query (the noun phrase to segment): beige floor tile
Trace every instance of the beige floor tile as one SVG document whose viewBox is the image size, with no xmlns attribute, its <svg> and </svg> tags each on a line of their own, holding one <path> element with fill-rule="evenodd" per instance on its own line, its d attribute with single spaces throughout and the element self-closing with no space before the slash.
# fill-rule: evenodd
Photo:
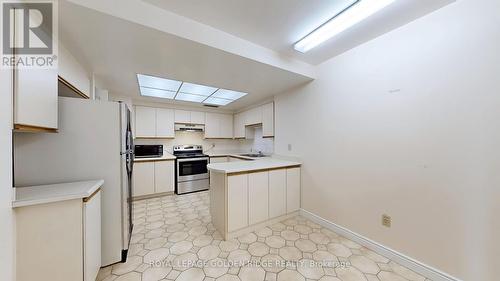
<svg viewBox="0 0 500 281">
<path fill-rule="evenodd" d="M 134 270 L 141 265 L 143 261 L 142 257 L 137 256 L 133 256 L 128 258 L 126 263 L 119 263 L 112 266 L 112 273 L 116 275 L 121 275 L 125 274 Z"/>
<path fill-rule="evenodd" d="M 151 251 L 144 256 L 144 263 L 148 264 L 153 263 L 157 263 L 162 261 L 170 254 L 169 249 L 165 248 L 160 248 Z"/>
<path fill-rule="evenodd" d="M 156 281 L 160 280 L 164 278 L 169 274 L 172 269 L 168 267 L 160 267 L 156 268 L 149 268 L 142 273 L 142 281 Z"/>
<path fill-rule="evenodd" d="M 380 281 L 408 281 L 408 280 L 395 273 L 391 272 L 383 271 L 377 275 Z"/>
<path fill-rule="evenodd" d="M 216 281 L 240 281 L 239 277 L 234 275 L 226 274 L 216 279 Z"/>
<path fill-rule="evenodd" d="M 141 274 L 136 272 L 130 272 L 128 273 L 127 273 L 118 277 L 115 281 L 141 281 Z"/>
<path fill-rule="evenodd" d="M 352 265 L 364 273 L 373 274 L 377 274 L 380 270 L 380 269 L 375 262 L 368 258 L 364 256 L 360 256 L 354 255 L 349 258 L 349 260 Z"/>
<path fill-rule="evenodd" d="M 317 250 L 316 244 L 309 240 L 304 239 L 300 239 L 295 242 L 295 246 L 299 249 L 304 252 L 313 252 Z"/>
<path fill-rule="evenodd" d="M 350 267 L 342 268 L 338 268 L 336 269 L 337 277 L 343 281 L 367 281 L 366 277 L 365 276 L 362 272 L 355 268 L 351 266 Z"/>
<path fill-rule="evenodd" d="M 286 243 L 285 239 L 280 236 L 276 236 L 272 235 L 274 236 L 270 236 L 265 239 L 265 242 L 269 247 L 278 248 L 284 247 Z"/>
<path fill-rule="evenodd" d="M 302 253 L 299 249 L 295 247 L 291 247 L 287 246 L 279 249 L 279 255 L 285 259 L 287 261 L 297 261 L 301 259 L 302 257 Z"/>
<path fill-rule="evenodd" d="M 265 278 L 265 272 L 262 268 L 258 267 L 244 267 L 242 268 L 241 268 L 239 273 L 238 276 L 239 277 L 241 281 L 263 281 Z"/>
<path fill-rule="evenodd" d="M 204 271 L 202 269 L 198 268 L 192 268 L 183 272 L 177 277 L 176 281 L 202 281 L 205 277 Z"/>
<path fill-rule="evenodd" d="M 250 244 L 248 248 L 248 252 L 253 256 L 261 257 L 266 255 L 268 254 L 270 249 L 269 248 L 267 245 L 261 242 L 255 242 L 251 244 Z"/>
<path fill-rule="evenodd" d="M 198 257 L 202 260 L 208 261 L 209 260 L 215 259 L 219 255 L 221 251 L 220 251 L 219 247 L 211 245 L 209 245 L 201 248 L 198 252 Z"/>
<path fill-rule="evenodd" d="M 424 281 L 425 279 L 425 277 L 423 277 L 416 273 L 392 261 L 389 264 L 393 271 L 397 274 L 411 281 Z"/>
<path fill-rule="evenodd" d="M 299 272 L 292 270 L 285 269 L 279 273 L 278 272 L 278 276 L 277 280 L 280 281 L 305 281 L 305 279 Z"/>
<path fill-rule="evenodd" d="M 297 270 L 305 277 L 308 279 L 318 279 L 322 277 L 324 275 L 324 271 L 322 267 L 317 264 L 314 260 L 306 259 L 304 259 L 299 262 L 297 266 Z"/>
</svg>

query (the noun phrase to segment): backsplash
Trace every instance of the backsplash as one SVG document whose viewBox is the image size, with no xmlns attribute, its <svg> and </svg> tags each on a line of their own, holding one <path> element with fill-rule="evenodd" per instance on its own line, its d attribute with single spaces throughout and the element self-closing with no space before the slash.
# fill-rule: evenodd
<svg viewBox="0 0 500 281">
<path fill-rule="evenodd" d="M 262 127 L 258 127 L 254 130 L 254 139 L 239 140 L 225 139 L 204 139 L 204 132 L 185 132 L 175 131 L 175 139 L 135 139 L 135 144 L 161 144 L 167 152 L 172 153 L 173 146 L 181 144 L 191 144 L 202 145 L 205 151 L 224 151 L 247 152 L 251 151 L 256 152 L 261 151 L 266 154 L 272 154 L 274 151 L 274 138 L 262 138 Z"/>
</svg>

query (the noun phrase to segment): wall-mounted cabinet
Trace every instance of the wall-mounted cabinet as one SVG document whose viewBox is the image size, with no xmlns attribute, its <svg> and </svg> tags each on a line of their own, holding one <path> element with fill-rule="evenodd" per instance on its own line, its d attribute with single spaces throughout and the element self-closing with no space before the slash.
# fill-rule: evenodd
<svg viewBox="0 0 500 281">
<path fill-rule="evenodd" d="M 195 124 L 204 125 L 205 123 L 205 112 L 192 111 L 182 110 L 175 110 L 175 123 L 191 124 Z"/>
<path fill-rule="evenodd" d="M 234 115 L 234 138 L 241 139 L 250 137 L 249 131 L 247 130 L 249 126 L 255 126 L 262 125 L 263 133 L 263 137 L 274 137 L 274 102 L 272 102 L 267 104 L 245 111 L 238 113 Z"/>
<path fill-rule="evenodd" d="M 135 106 L 135 138 L 175 138 L 174 125 L 174 110 L 170 109 Z"/>
<path fill-rule="evenodd" d="M 14 128 L 18 131 L 45 132 L 57 132 L 58 126 L 58 76 L 57 69 L 18 69 L 14 71 Z"/>
<path fill-rule="evenodd" d="M 233 139 L 233 116 L 230 114 L 206 113 L 205 126 L 205 138 L 220 139 Z"/>
</svg>

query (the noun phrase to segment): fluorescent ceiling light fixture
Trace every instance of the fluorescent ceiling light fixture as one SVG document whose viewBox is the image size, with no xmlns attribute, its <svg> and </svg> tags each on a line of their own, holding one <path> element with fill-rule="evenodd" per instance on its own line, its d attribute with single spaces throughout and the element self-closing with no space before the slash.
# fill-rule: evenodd
<svg viewBox="0 0 500 281">
<path fill-rule="evenodd" d="M 141 74 L 137 74 L 138 82 L 140 87 L 145 87 L 171 91 L 177 92 L 182 83 L 181 81 L 173 80 L 146 75 Z"/>
<path fill-rule="evenodd" d="M 179 100 L 193 102 L 198 102 L 200 103 L 204 101 L 207 97 L 205 96 L 195 95 L 183 93 L 178 93 L 176 97 L 175 95 L 175 100 Z"/>
<path fill-rule="evenodd" d="M 211 96 L 213 97 L 222 98 L 224 99 L 235 100 L 240 98 L 246 95 L 247 93 L 240 92 L 229 90 L 224 89 L 220 89 Z"/>
<path fill-rule="evenodd" d="M 243 96 L 247 95 L 247 93 L 196 84 L 141 74 L 137 74 L 137 77 L 139 85 L 140 94 L 144 96 L 169 99 L 192 102 L 223 106 L 235 101 Z"/>
<path fill-rule="evenodd" d="M 184 82 L 186 83 L 183 83 L 179 91 L 180 92 L 182 93 L 193 94 L 207 97 L 214 93 L 214 92 L 218 90 L 218 88 L 211 87 L 197 84 L 190 83 Z"/>
<path fill-rule="evenodd" d="M 294 49 L 300 52 L 304 53 L 317 46 L 329 39 L 337 35 L 358 23 L 396 1 L 394 0 L 360 0 L 325 23 L 299 41 L 294 45 Z"/>
<path fill-rule="evenodd" d="M 219 105 L 223 106 L 228 104 L 234 101 L 235 100 L 230 100 L 221 98 L 213 97 L 209 97 L 202 103 L 214 105 Z"/>
<path fill-rule="evenodd" d="M 176 91 L 170 91 L 157 89 L 144 87 L 140 87 L 140 91 L 142 96 L 156 97 L 159 98 L 173 99 L 175 97 Z"/>
</svg>

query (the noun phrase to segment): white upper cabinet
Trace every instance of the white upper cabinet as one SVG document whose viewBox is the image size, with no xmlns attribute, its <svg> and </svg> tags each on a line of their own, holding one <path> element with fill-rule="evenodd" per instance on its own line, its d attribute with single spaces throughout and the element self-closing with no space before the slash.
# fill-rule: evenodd
<svg viewBox="0 0 500 281">
<path fill-rule="evenodd" d="M 272 102 L 262 106 L 262 121 L 263 133 L 263 137 L 274 137 L 274 103 Z"/>
<path fill-rule="evenodd" d="M 157 108 L 156 111 L 156 137 L 161 138 L 174 138 L 175 136 L 174 125 L 174 110 L 170 109 Z"/>
<path fill-rule="evenodd" d="M 190 111 L 182 110 L 177 110 L 176 108 L 175 113 L 175 123 L 191 123 Z"/>
<path fill-rule="evenodd" d="M 248 138 L 252 135 L 247 133 L 246 126 L 250 126 L 255 125 L 262 124 L 263 133 L 263 137 L 274 137 L 274 102 L 266 104 L 243 112 L 238 113 L 234 115 L 234 138 Z"/>
<path fill-rule="evenodd" d="M 239 113 L 234 115 L 234 138 L 245 138 L 245 126 L 244 122 L 245 122 L 243 113 Z"/>
<path fill-rule="evenodd" d="M 25 130 L 40 131 L 56 131 L 58 127 L 58 75 L 56 69 L 20 69 L 15 70 L 14 95 L 14 128 L 21 131 Z"/>
<path fill-rule="evenodd" d="M 65 82 L 70 84 L 75 90 L 76 88 L 77 93 L 83 97 L 88 98 L 90 97 L 90 75 L 81 65 L 76 59 L 64 46 L 61 42 L 59 42 L 58 57 L 59 58 L 58 65 L 58 74 Z"/>
<path fill-rule="evenodd" d="M 246 116 L 245 125 L 254 125 L 262 123 L 262 107 L 258 107 L 251 109 L 246 112 Z"/>
<path fill-rule="evenodd" d="M 201 124 L 201 125 L 205 124 L 205 112 L 192 111 L 182 110 L 175 110 L 175 123 L 192 124 Z"/>
<path fill-rule="evenodd" d="M 233 138 L 233 116 L 229 114 L 210 113 L 206 113 L 205 126 L 205 138 Z"/>
<path fill-rule="evenodd" d="M 135 119 L 136 137 L 145 138 L 151 137 L 152 138 L 156 137 L 156 108 L 137 106 L 135 108 Z"/>
<path fill-rule="evenodd" d="M 233 116 L 229 114 L 221 114 L 220 117 L 220 138 L 233 138 Z"/>
<path fill-rule="evenodd" d="M 193 124 L 201 124 L 201 125 L 205 124 L 205 112 L 192 111 L 190 112 L 191 122 Z"/>
</svg>

